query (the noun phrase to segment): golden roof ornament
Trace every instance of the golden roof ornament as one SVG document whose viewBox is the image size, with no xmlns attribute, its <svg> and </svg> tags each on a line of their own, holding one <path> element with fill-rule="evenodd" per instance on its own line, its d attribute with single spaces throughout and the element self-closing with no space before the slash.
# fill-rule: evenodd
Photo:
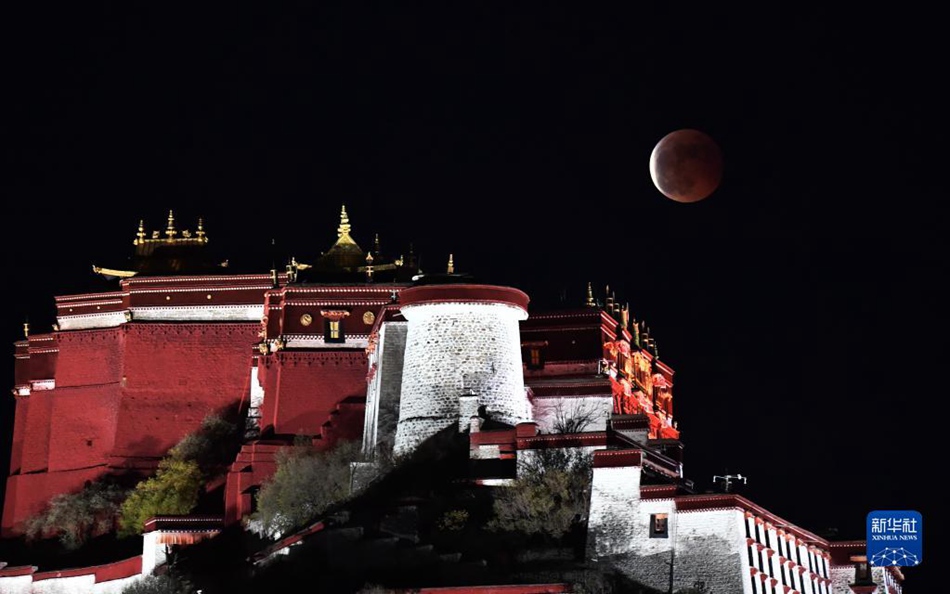
<svg viewBox="0 0 950 594">
<path fill-rule="evenodd" d="M 26 321 L 23 324 L 23 328 L 24 338 L 28 338 L 29 336 L 29 323 L 30 322 Z"/>
<path fill-rule="evenodd" d="M 454 265 L 453 254 L 450 253 L 449 256 L 447 266 L 447 274 L 454 274 Z"/>
<path fill-rule="evenodd" d="M 341 239 L 345 236 L 349 236 L 351 231 L 351 226 L 349 222 L 349 218 L 344 205 L 342 205 L 341 210 L 340 220 L 340 224 L 338 228 L 338 238 Z"/>
<path fill-rule="evenodd" d="M 588 282 L 587 286 L 587 290 L 586 307 L 596 307 L 596 302 L 595 302 L 592 290 L 592 283 Z"/>
<path fill-rule="evenodd" d="M 168 238 L 171 239 L 177 234 L 174 223 L 174 215 L 172 210 L 170 210 L 167 222 L 167 225 L 165 233 Z"/>
<path fill-rule="evenodd" d="M 133 241 L 133 245 L 139 245 L 144 243 L 146 235 L 144 228 L 144 220 L 140 219 L 136 235 L 136 239 Z"/>
<path fill-rule="evenodd" d="M 195 236 L 205 242 L 207 241 L 206 234 L 203 223 L 203 218 L 199 217 L 197 224 L 197 228 Z"/>
<path fill-rule="evenodd" d="M 374 269 L 373 264 L 374 259 L 371 253 L 367 253 L 365 261 L 366 263 L 365 270 L 366 278 L 367 282 L 372 282 L 373 278 Z"/>
</svg>

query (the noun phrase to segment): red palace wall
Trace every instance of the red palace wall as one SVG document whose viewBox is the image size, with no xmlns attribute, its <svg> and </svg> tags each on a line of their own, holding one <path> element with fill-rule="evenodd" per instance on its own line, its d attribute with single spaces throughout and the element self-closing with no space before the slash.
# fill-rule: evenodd
<svg viewBox="0 0 950 594">
<path fill-rule="evenodd" d="M 47 470 L 48 464 L 50 425 L 53 391 L 40 391 L 29 395 L 29 406 L 27 407 L 26 426 L 23 436 L 21 470 L 23 474 Z"/>
<path fill-rule="evenodd" d="M 16 402 L 13 433 L 13 439 L 11 455 L 10 470 L 10 474 L 19 473 L 21 469 L 24 434 L 25 434 L 29 403 L 29 399 L 25 397 L 16 397 Z"/>
<path fill-rule="evenodd" d="M 262 358 L 259 368 L 264 374 L 265 396 L 262 410 L 261 429 L 265 432 L 271 430 L 276 434 L 322 434 L 322 427 L 342 400 L 353 397 L 365 399 L 366 387 L 367 359 L 364 351 L 360 349 L 347 351 L 309 351 L 303 352 L 281 351 L 272 356 Z"/>
<path fill-rule="evenodd" d="M 249 389 L 250 348 L 257 340 L 258 323 L 165 323 L 159 324 L 127 324 L 122 391 L 112 464 L 134 466 L 137 458 L 160 457 L 184 435 L 196 429 L 209 413 L 239 405 Z"/>
<path fill-rule="evenodd" d="M 61 332 L 54 337 L 30 338 L 29 358 L 17 358 L 17 388 L 30 386 L 30 381 L 55 379 L 55 389 L 33 389 L 28 396 L 18 396 L 11 463 L 0 535 L 9 536 L 20 530 L 20 523 L 42 509 L 53 494 L 76 491 L 86 482 L 117 468 L 148 468 L 185 434 L 195 430 L 209 413 L 246 402 L 252 344 L 258 341 L 258 322 L 214 323 L 126 324 L 117 328 Z"/>
</svg>

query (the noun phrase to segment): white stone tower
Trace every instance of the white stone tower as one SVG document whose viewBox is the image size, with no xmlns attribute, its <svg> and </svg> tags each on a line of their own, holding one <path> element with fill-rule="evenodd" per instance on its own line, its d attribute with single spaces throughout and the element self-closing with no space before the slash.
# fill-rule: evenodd
<svg viewBox="0 0 950 594">
<path fill-rule="evenodd" d="M 508 287 L 466 284 L 414 286 L 401 292 L 399 298 L 402 314 L 408 322 L 399 413 L 394 449 L 396 455 L 407 455 L 423 441 L 450 425 L 468 426 L 468 417 L 482 405 L 491 418 L 510 424 L 531 420 L 530 405 L 524 388 L 520 340 L 519 321 L 527 318 L 528 295 L 519 290 Z M 460 396 L 474 393 L 478 406 L 467 406 L 460 412 Z"/>
</svg>

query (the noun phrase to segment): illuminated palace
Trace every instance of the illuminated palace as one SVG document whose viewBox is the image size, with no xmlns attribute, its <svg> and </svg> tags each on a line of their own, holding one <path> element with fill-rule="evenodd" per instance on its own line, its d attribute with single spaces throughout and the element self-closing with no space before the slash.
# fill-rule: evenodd
<svg viewBox="0 0 950 594">
<path fill-rule="evenodd" d="M 354 477 L 382 452 L 409 454 L 424 440 L 448 428 L 467 436 L 471 460 L 523 461 L 546 449 L 563 448 L 584 452 L 592 468 L 585 555 L 657 590 L 760 594 L 899 593 L 902 576 L 896 568 L 868 567 L 863 542 L 829 542 L 735 493 L 696 493 L 683 472 L 682 446 L 673 406 L 674 370 L 658 357 L 655 337 L 610 294 L 599 300 L 590 286 L 577 308 L 542 312 L 529 310 L 529 296 L 516 288 L 481 284 L 455 271 L 451 255 L 443 272 L 422 274 L 413 253 L 386 258 L 376 241 L 368 251 L 356 244 L 345 207 L 340 215 L 336 241 L 319 258 L 257 273 L 239 273 L 211 257 L 202 220 L 193 232 L 180 229 L 171 213 L 163 230 L 149 232 L 140 223 L 128 262 L 93 268 L 113 290 L 55 297 L 56 323 L 50 333 L 30 332 L 15 344 L 15 416 L 2 526 L 4 537 L 16 537 L 53 496 L 79 490 L 89 481 L 109 475 L 150 475 L 171 446 L 196 429 L 211 411 L 239 410 L 246 421 L 245 441 L 224 481 L 208 488 L 220 493 L 222 517 L 214 529 L 163 517 L 146 524 L 142 555 L 110 564 L 55 571 L 0 563 L 0 592 L 114 592 L 164 564 L 169 544 L 187 542 L 189 530 L 212 534 L 223 525 L 246 524 L 258 487 L 276 471 L 276 452 L 302 434 L 323 449 L 342 439 L 361 439 L 366 462 L 354 466 Z M 511 477 L 483 476 L 475 482 L 494 489 L 511 482 Z M 564 417 L 582 410 L 590 422 L 565 430 Z M 261 555 L 285 553 L 293 543 L 284 538 Z M 524 587 L 509 592 L 570 591 Z"/>
</svg>

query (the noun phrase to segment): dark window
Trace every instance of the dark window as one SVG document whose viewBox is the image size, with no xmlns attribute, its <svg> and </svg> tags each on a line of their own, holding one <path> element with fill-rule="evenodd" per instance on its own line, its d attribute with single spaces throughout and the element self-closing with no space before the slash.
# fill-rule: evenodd
<svg viewBox="0 0 950 594">
<path fill-rule="evenodd" d="M 855 568 L 855 584 L 862 584 L 867 583 L 871 581 L 868 563 L 865 561 L 856 563 Z"/>
<path fill-rule="evenodd" d="M 529 350 L 528 367 L 531 369 L 540 369 L 544 367 L 544 358 L 540 347 L 531 347 Z"/>
<path fill-rule="evenodd" d="M 668 514 L 651 514 L 650 531 L 650 538 L 668 538 Z"/>
<path fill-rule="evenodd" d="M 750 518 L 746 518 L 745 523 L 745 530 L 746 536 L 747 538 L 751 538 L 751 534 L 749 526 Z"/>
<path fill-rule="evenodd" d="M 345 342 L 345 337 L 342 326 L 342 322 L 339 320 L 326 320 L 325 331 L 325 341 L 329 343 L 341 343 Z"/>
<path fill-rule="evenodd" d="M 755 562 L 753 556 L 753 549 L 754 545 L 749 545 L 748 548 L 749 563 L 750 567 L 755 567 Z"/>
</svg>

